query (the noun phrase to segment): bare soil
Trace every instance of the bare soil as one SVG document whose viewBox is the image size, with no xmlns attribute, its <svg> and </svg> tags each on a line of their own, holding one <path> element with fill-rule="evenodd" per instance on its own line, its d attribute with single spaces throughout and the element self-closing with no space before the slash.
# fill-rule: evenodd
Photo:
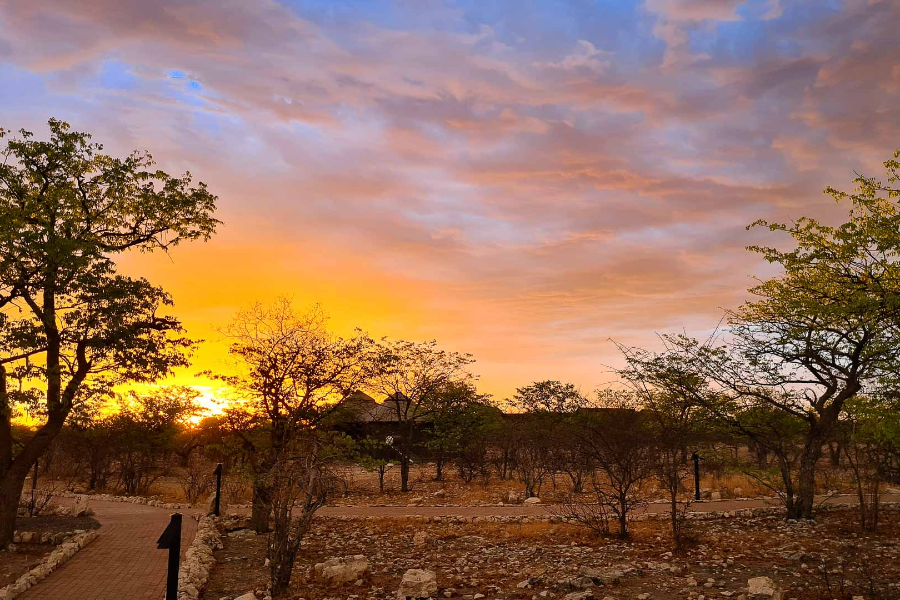
<svg viewBox="0 0 900 600">
<path fill-rule="evenodd" d="M 327 598 L 393 599 L 404 572 L 413 567 L 436 571 L 440 597 L 468 599 L 483 593 L 486 600 L 560 598 L 576 589 L 571 583 L 584 568 L 619 568 L 627 574 L 618 583 L 591 587 L 595 598 L 635 598 L 644 593 L 655 599 L 740 597 L 750 577 L 769 576 L 785 591 L 785 597 L 801 600 L 850 599 L 856 594 L 868 599 L 900 599 L 900 509 L 885 509 L 879 534 L 861 534 L 854 509 L 841 508 L 822 513 L 816 522 L 787 523 L 776 516 L 696 522 L 693 526 L 694 543 L 681 555 L 673 555 L 665 523 L 636 523 L 632 539 L 599 538 L 571 525 L 544 523 L 506 524 L 457 524 L 446 521 L 424 523 L 409 519 L 373 519 L 346 521 L 321 518 L 307 537 L 295 567 L 292 598 L 315 600 Z M 225 549 L 216 553 L 217 561 L 203 598 L 210 600 L 228 599 L 265 586 L 269 570 L 264 566 L 266 538 L 244 530 L 226 537 Z M 327 586 L 313 578 L 313 565 L 330 558 L 364 553 L 371 566 L 359 585 Z M 416 544 L 413 538 L 419 531 L 424 532 Z"/>
</svg>

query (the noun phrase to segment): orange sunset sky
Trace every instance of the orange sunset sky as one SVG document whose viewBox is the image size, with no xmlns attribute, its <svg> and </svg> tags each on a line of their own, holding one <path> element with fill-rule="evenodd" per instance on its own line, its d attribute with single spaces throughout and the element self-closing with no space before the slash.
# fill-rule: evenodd
<svg viewBox="0 0 900 600">
<path fill-rule="evenodd" d="M 653 347 L 656 332 L 683 331 L 701 337 L 717 325 L 724 307 L 736 307 L 755 277 L 772 274 L 745 246 L 778 237 L 744 228 L 755 219 L 785 220 L 804 214 L 832 221 L 846 213 L 821 191 L 828 184 L 848 189 L 855 170 L 873 175 L 900 144 L 900 65 L 897 61 L 900 3 L 893 1 L 688 0 L 469 2 L 127 0 L 4 0 L 0 10 L 0 127 L 45 133 L 51 115 L 93 134 L 111 155 L 147 148 L 170 173 L 189 170 L 219 196 L 221 230 L 210 242 L 179 246 L 170 255 L 126 256 L 122 270 L 144 276 L 170 291 L 190 335 L 205 339 L 192 366 L 171 379 L 215 396 L 194 373 L 204 369 L 227 370 L 226 348 L 216 331 L 242 306 L 288 294 L 300 306 L 319 302 L 339 333 L 361 327 L 372 335 L 438 341 L 444 348 L 473 353 L 481 389 L 503 399 L 520 386 L 545 377 L 573 381 L 587 391 L 610 379 L 607 365 L 621 365 L 611 340 Z"/>
</svg>

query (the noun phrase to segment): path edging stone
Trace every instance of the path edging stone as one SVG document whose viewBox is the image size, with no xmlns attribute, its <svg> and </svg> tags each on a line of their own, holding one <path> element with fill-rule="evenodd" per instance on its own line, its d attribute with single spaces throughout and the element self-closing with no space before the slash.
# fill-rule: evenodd
<svg viewBox="0 0 900 600">
<path fill-rule="evenodd" d="M 33 568 L 12 583 L 0 589 L 0 600 L 12 600 L 48 576 L 88 544 L 99 536 L 99 530 L 92 530 L 75 535 L 69 540 L 62 543 L 42 560 L 41 564 Z"/>
<path fill-rule="evenodd" d="M 224 548 L 216 522 L 216 518 L 211 515 L 204 515 L 199 518 L 197 532 L 181 563 L 179 574 L 178 591 L 178 600 L 197 600 L 208 580 L 211 569 L 216 562 L 213 551 Z"/>
</svg>

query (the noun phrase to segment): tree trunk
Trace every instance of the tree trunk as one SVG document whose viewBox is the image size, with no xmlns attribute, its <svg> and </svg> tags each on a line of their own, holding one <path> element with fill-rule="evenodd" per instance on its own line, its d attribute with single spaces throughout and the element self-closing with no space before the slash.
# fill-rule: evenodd
<svg viewBox="0 0 900 600">
<path fill-rule="evenodd" d="M 809 432 L 803 452 L 800 457 L 797 498 L 792 510 L 788 512 L 788 518 L 801 519 L 812 519 L 815 501 L 815 482 L 816 466 L 822 454 L 822 431 L 817 427 L 813 427 Z"/>
<path fill-rule="evenodd" d="M 271 489 L 260 484 L 255 484 L 253 488 L 253 494 L 250 525 L 256 533 L 267 533 L 270 529 L 270 516 L 272 507 L 271 502 Z"/>
<path fill-rule="evenodd" d="M 443 450 L 440 450 L 437 455 L 435 464 L 436 470 L 435 481 L 443 481 L 444 452 Z"/>
<path fill-rule="evenodd" d="M 61 429 L 65 416 L 58 413 L 51 416 L 46 424 L 42 426 L 11 462 L 7 468 L 0 473 L 0 549 L 6 548 L 12 541 L 16 525 L 16 520 L 19 504 L 29 470 L 51 443 Z"/>
<path fill-rule="evenodd" d="M 405 493 L 409 491 L 408 481 L 409 479 L 409 459 L 405 453 L 401 458 L 400 462 L 401 472 L 401 491 Z"/>
</svg>

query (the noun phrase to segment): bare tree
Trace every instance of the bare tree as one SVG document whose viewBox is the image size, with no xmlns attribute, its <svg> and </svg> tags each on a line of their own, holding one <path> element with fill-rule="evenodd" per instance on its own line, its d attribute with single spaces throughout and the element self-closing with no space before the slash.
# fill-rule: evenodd
<svg viewBox="0 0 900 600">
<path fill-rule="evenodd" d="M 252 478 L 253 492 L 251 523 L 256 532 L 268 531 L 272 505 L 273 469 L 295 438 L 317 428 L 332 414 L 351 393 L 368 382 L 372 375 L 373 341 L 360 331 L 348 340 L 334 335 L 326 330 L 326 317 L 318 307 L 305 312 L 297 312 L 286 298 L 268 306 L 257 304 L 239 313 L 224 332 L 232 342 L 230 352 L 238 361 L 239 374 L 234 376 L 208 375 L 228 383 L 237 395 L 227 411 L 225 422 L 230 431 L 240 439 Z"/>
<path fill-rule="evenodd" d="M 599 472 L 592 477 L 591 486 L 597 503 L 607 507 L 617 520 L 619 537 L 629 536 L 628 523 L 633 511 L 647 504 L 642 493 L 642 485 L 653 475 L 655 463 L 655 447 L 647 416 L 638 410 L 639 405 L 633 394 L 623 391 L 603 390 L 597 393 L 597 408 L 591 409 L 583 418 L 580 435 L 588 453 Z"/>
<path fill-rule="evenodd" d="M 326 436 L 307 431 L 303 435 L 295 436 L 287 446 L 281 448 L 269 473 L 269 490 L 274 518 L 274 528 L 267 545 L 273 596 L 280 597 L 289 591 L 292 571 L 302 541 L 312 525 L 316 511 L 325 504 L 327 499 L 335 488 L 335 476 L 328 471 L 326 460 L 329 451 Z"/>
</svg>

